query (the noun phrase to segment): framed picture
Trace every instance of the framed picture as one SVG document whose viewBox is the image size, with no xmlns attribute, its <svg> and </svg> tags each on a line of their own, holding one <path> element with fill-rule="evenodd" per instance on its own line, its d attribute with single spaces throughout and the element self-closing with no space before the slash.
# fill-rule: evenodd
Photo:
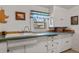
<svg viewBox="0 0 79 59">
<path fill-rule="evenodd" d="M 25 13 L 23 12 L 18 12 L 14 13 L 16 14 L 16 20 L 25 20 Z"/>
<path fill-rule="evenodd" d="M 78 16 L 72 16 L 71 19 L 71 25 L 78 25 Z"/>
</svg>

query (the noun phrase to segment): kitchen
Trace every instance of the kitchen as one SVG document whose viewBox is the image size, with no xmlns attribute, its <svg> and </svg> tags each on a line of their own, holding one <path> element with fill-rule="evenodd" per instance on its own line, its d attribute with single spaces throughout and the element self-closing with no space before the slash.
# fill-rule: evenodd
<svg viewBox="0 0 79 59">
<path fill-rule="evenodd" d="M 78 25 L 78 21 L 75 21 L 74 18 L 78 20 L 78 19 L 77 15 L 78 17 L 79 8 L 78 8 L 79 6 L 69 5 L 14 5 L 16 6 L 10 5 L 0 5 L 0 17 L 1 15 L 0 20 L 0 52 L 3 53 L 66 53 L 64 52 L 69 53 L 68 51 L 71 51 L 71 53 L 77 53 L 79 52 L 78 39 L 78 29 L 79 31 Z"/>
</svg>

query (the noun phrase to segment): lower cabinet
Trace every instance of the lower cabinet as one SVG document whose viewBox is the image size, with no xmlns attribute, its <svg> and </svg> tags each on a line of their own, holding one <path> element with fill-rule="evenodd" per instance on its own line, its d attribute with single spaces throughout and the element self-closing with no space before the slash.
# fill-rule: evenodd
<svg viewBox="0 0 79 59">
<path fill-rule="evenodd" d="M 71 48 L 71 41 L 72 43 L 71 38 L 73 37 L 70 37 L 61 39 L 59 38 L 60 39 L 56 39 L 50 38 L 53 40 L 48 41 L 48 52 L 55 53 L 59 53 Z"/>
<path fill-rule="evenodd" d="M 0 53 L 6 53 L 7 51 L 7 43 L 5 42 L 0 42 Z"/>
<path fill-rule="evenodd" d="M 62 51 L 64 51 L 71 48 L 72 41 L 72 37 L 68 37 L 70 38 L 66 38 L 62 40 Z"/>
<path fill-rule="evenodd" d="M 10 48 L 8 49 L 8 53 L 24 53 L 24 46 L 20 46 L 18 47 Z"/>
<path fill-rule="evenodd" d="M 57 53 L 62 52 L 62 42 L 59 38 L 58 40 L 52 40 L 48 42 L 52 42 L 50 43 L 48 43 L 48 52 L 51 53 Z"/>
<path fill-rule="evenodd" d="M 23 44 L 27 43 L 23 41 L 26 41 L 24 40 L 14 40 L 12 41 L 8 41 L 8 47 L 6 48 L 8 48 L 7 52 L 10 53 L 24 53 L 24 45 Z"/>
<path fill-rule="evenodd" d="M 47 53 L 47 43 L 45 42 L 39 42 L 41 43 L 37 43 L 35 44 L 30 46 L 26 46 L 26 53 Z"/>
<path fill-rule="evenodd" d="M 79 52 L 79 31 L 78 29 L 76 33 L 75 31 L 75 35 L 74 33 L 72 40 L 73 38 L 72 43 L 72 50 L 74 50 L 78 52 Z"/>
<path fill-rule="evenodd" d="M 40 37 L 38 38 L 34 38 L 26 40 L 24 40 L 18 41 L 20 40 L 10 41 L 8 43 L 8 53 L 47 53 L 47 48 L 48 50 L 47 44 L 47 40 L 46 42 L 47 38 L 45 37 Z M 44 41 L 44 39 L 45 39 L 45 40 Z"/>
<path fill-rule="evenodd" d="M 24 40 L 20 41 L 12 41 L 8 42 L 8 51 L 10 53 L 59 53 L 71 48 L 71 41 L 72 37 L 62 38 L 60 38 L 56 39 L 58 38 L 55 39 L 52 37 L 47 38 L 49 37 L 40 37 L 38 38 L 33 38 L 29 40 L 25 41 L 27 40 L 22 41 Z M 7 45 L 4 41 L 4 43 L 0 43 L 0 52 L 7 52 L 7 46 L 5 45 Z M 34 39 L 35 39 L 35 40 L 34 41 Z M 44 41 L 44 39 L 45 39 L 45 40 Z M 47 40 L 48 39 L 50 40 Z"/>
</svg>

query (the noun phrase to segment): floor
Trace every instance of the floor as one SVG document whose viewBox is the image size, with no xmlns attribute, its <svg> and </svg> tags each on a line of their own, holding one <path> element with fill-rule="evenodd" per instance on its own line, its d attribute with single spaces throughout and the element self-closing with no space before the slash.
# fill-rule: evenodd
<svg viewBox="0 0 79 59">
<path fill-rule="evenodd" d="M 79 53 L 79 52 L 75 51 L 71 49 L 68 50 L 61 53 Z"/>
</svg>

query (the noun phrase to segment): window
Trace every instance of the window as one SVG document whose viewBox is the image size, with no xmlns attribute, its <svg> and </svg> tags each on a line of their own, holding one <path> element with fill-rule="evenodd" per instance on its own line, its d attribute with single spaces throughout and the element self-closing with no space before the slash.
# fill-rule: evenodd
<svg viewBox="0 0 79 59">
<path fill-rule="evenodd" d="M 31 13 L 31 18 L 35 21 L 39 22 L 43 22 L 47 19 L 48 19 L 49 14 L 45 12 L 35 11 L 32 10 Z"/>
<path fill-rule="evenodd" d="M 35 28 L 45 28 L 46 26 L 46 20 L 49 20 L 49 13 L 38 11 L 31 10 L 31 19 L 34 23 Z"/>
</svg>

